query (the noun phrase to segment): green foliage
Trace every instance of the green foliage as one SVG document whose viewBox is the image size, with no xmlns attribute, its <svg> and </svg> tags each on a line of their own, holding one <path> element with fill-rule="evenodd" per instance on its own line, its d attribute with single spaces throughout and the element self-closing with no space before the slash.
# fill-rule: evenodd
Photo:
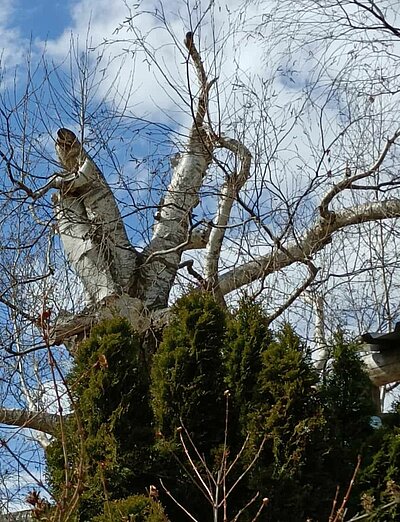
<svg viewBox="0 0 400 522">
<path fill-rule="evenodd" d="M 340 488 L 341 495 L 344 495 L 360 454 L 363 462 L 368 458 L 369 450 L 367 441 L 373 431 L 370 425 L 370 418 L 375 412 L 375 407 L 372 400 L 372 387 L 361 360 L 356 345 L 346 341 L 342 332 L 338 332 L 333 339 L 332 360 L 330 369 L 321 387 L 320 393 L 324 406 L 324 413 L 327 424 L 325 436 L 327 449 L 324 460 L 326 467 L 329 471 L 332 478 Z M 358 497 L 360 492 L 355 486 L 347 506 L 350 514 L 358 511 L 359 507 Z"/>
<path fill-rule="evenodd" d="M 92 522 L 169 522 L 160 503 L 153 500 L 143 495 L 134 495 L 123 500 L 119 500 L 105 503 L 102 515 L 96 516 L 92 519 Z"/>
<path fill-rule="evenodd" d="M 200 520 L 210 517 L 210 508 L 186 471 L 176 462 L 175 457 L 187 464 L 187 460 L 180 446 L 177 428 L 183 424 L 194 441 L 199 452 L 204 455 L 211 468 L 218 457 L 218 447 L 223 442 L 224 434 L 225 405 L 224 400 L 224 369 L 222 356 L 226 322 L 225 313 L 207 293 L 195 292 L 178 301 L 174 309 L 174 318 L 163 334 L 163 340 L 154 356 L 151 377 L 152 402 L 157 428 L 163 435 L 158 444 L 159 458 L 163 460 L 163 475 L 169 488 L 182 503 L 187 505 L 190 498 L 190 509 Z M 182 513 L 171 505 L 168 510 L 173 520 L 178 520 Z"/>
<path fill-rule="evenodd" d="M 224 351 L 224 356 L 226 371 L 226 383 L 233 400 L 233 408 L 238 418 L 236 422 L 240 425 L 239 431 L 246 436 L 248 429 L 249 416 L 257 409 L 262 400 L 258 381 L 262 366 L 262 357 L 271 342 L 272 336 L 269 330 L 267 319 L 260 306 L 252 302 L 243 300 L 235 314 L 229 319 Z"/>
<path fill-rule="evenodd" d="M 224 383 L 222 352 L 225 330 L 225 313 L 207 293 L 196 292 L 179 300 L 174 310 L 174 318 L 171 324 L 165 329 L 162 342 L 153 360 L 152 373 L 152 404 L 158 428 L 166 440 L 176 440 L 176 430 L 183 422 L 188 431 L 195 439 L 199 451 L 207 454 L 223 441 L 224 423 L 224 403 L 223 399 Z"/>
<path fill-rule="evenodd" d="M 362 495 L 373 521 L 397 520 L 400 515 L 396 504 L 384 516 L 380 506 L 398 497 L 400 478 L 400 427 L 385 427 L 371 435 L 369 420 L 374 411 L 367 377 L 355 347 L 345 341 L 341 333 L 335 337 L 331 371 L 322 384 L 313 366 L 307 348 L 288 324 L 274 334 L 269 331 L 268 322 L 260 306 L 243 301 L 235 314 L 229 316 L 207 293 L 196 292 L 177 301 L 170 325 L 165 328 L 162 341 L 151 362 L 144 353 L 144 342 L 123 319 L 116 318 L 102 323 L 92 330 L 91 337 L 79 346 L 73 368 L 67 380 L 76 413 L 64 426 L 62 435 L 48 449 L 48 470 L 53 490 L 59 498 L 72 493 L 82 474 L 81 492 L 76 520 L 100 522 L 124 520 L 163 522 L 168 520 L 160 504 L 141 494 L 161 476 L 175 497 L 201 521 L 211 517 L 211 508 L 193 484 L 193 474 L 176 462 L 188 464 L 176 429 L 183 424 L 212 473 L 221 460 L 225 429 L 225 406 L 224 391 L 227 387 L 231 394 L 228 440 L 231 463 L 248 434 L 249 440 L 228 479 L 231 484 L 241 475 L 264 441 L 263 449 L 257 461 L 229 499 L 228 519 L 257 492 L 270 498 L 267 514 L 269 522 L 296 522 L 300 520 L 327 520 L 338 483 L 342 493 L 350 481 L 359 451 L 363 454 L 364 470 L 351 498 L 350 513 L 360 509 L 356 504 Z M 168 515 L 175 522 L 186 519 L 168 497 L 163 499 Z M 243 522 L 251 520 L 255 513 L 250 509 L 240 516 Z M 156 442 L 154 432 L 162 433 Z M 67 475 L 69 488 L 64 488 Z"/>
<path fill-rule="evenodd" d="M 275 473 L 278 477 L 283 470 L 289 470 L 292 464 L 301 461 L 301 454 L 302 448 L 309 436 L 302 440 L 302 434 L 310 432 L 307 425 L 311 419 L 319 418 L 321 411 L 318 399 L 314 388 L 318 381 L 318 376 L 312 367 L 310 359 L 298 336 L 294 333 L 289 325 L 285 325 L 263 355 L 263 367 L 259 377 L 258 384 L 262 399 L 259 409 L 258 419 L 264 431 L 273 440 L 273 450 L 275 465 Z"/>
<path fill-rule="evenodd" d="M 369 455 L 367 455 L 364 468 L 361 473 L 359 481 L 359 494 L 362 506 L 369 515 L 368 521 L 373 522 L 381 522 L 398 521 L 400 518 L 400 426 L 384 426 L 375 432 L 374 435 L 368 439 L 368 445 Z"/>
<path fill-rule="evenodd" d="M 325 428 L 325 421 L 317 390 L 318 376 L 312 366 L 309 355 L 305 347 L 289 325 L 284 325 L 264 352 L 262 359 L 262 368 L 257 382 L 260 394 L 260 400 L 257 413 L 252 416 L 251 429 L 259 441 L 261 437 L 267 437 L 266 445 L 258 463 L 254 480 L 264 488 L 262 494 L 271 498 L 269 516 L 271 520 L 286 522 L 305 519 L 309 516 L 326 515 L 326 506 L 321 506 L 321 488 L 326 478 L 326 473 L 321 465 L 322 455 L 326 448 L 321 442 Z"/>
<path fill-rule="evenodd" d="M 370 380 L 362 364 L 356 345 L 345 341 L 343 334 L 339 332 L 334 339 L 332 368 L 327 376 L 321 391 L 324 399 L 325 407 L 325 414 L 329 422 L 331 432 L 330 436 L 338 442 L 338 449 L 342 452 L 350 449 L 352 467 L 354 467 L 354 458 L 353 449 L 360 447 L 360 441 L 365 439 L 366 435 L 372 432 L 370 425 L 370 416 L 374 414 L 375 408 L 372 399 L 372 389 Z"/>
<path fill-rule="evenodd" d="M 72 393 L 75 413 L 66 427 L 65 440 L 69 466 L 73 469 L 85 468 L 85 475 L 79 509 L 80 520 L 88 520 L 97 513 L 105 498 L 123 498 L 135 492 L 143 492 L 151 481 L 152 451 L 153 437 L 152 414 L 149 402 L 149 377 L 145 358 L 141 350 L 140 340 L 124 319 L 116 318 L 103 322 L 93 329 L 90 338 L 81 344 L 77 352 L 73 369 L 67 379 L 67 383 Z M 65 467 L 63 446 L 59 440 L 50 446 L 47 459 L 51 484 L 60 493 L 65 480 Z"/>
</svg>

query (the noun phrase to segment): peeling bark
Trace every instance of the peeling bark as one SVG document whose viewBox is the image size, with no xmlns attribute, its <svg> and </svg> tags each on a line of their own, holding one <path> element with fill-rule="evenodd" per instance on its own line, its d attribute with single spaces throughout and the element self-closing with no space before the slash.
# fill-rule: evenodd
<svg viewBox="0 0 400 522">
<path fill-rule="evenodd" d="M 125 292 L 130 294 L 132 290 L 132 282 L 135 272 L 138 254 L 128 240 L 122 219 L 113 194 L 106 181 L 94 162 L 88 155 L 73 132 L 67 129 L 59 129 L 56 150 L 61 163 L 70 176 L 62 178 L 60 190 L 54 197 L 59 232 L 68 258 L 81 280 L 90 300 L 96 302 L 116 293 Z"/>
<path fill-rule="evenodd" d="M 286 244 L 276 241 L 276 247 L 268 253 L 219 275 L 219 260 L 233 205 L 250 175 L 251 153 L 241 141 L 216 135 L 210 122 L 206 120 L 210 90 L 215 81 L 208 79 L 192 33 L 187 33 L 186 39 L 188 74 L 192 63 L 196 72 L 199 88 L 197 95 L 191 97 L 193 121 L 184 149 L 173 159 L 171 180 L 159 210 L 150 243 L 140 256 L 129 242 L 119 210 L 112 192 L 106 181 L 73 132 L 67 129 L 59 129 L 56 145 L 57 154 L 66 172 L 51 181 L 51 186 L 60 189 L 53 197 L 60 236 L 70 263 L 83 283 L 90 303 L 83 312 L 76 316 L 59 318 L 51 336 L 52 344 L 62 344 L 75 337 L 79 339 L 85 336 L 96 322 L 113 314 L 125 316 L 139 331 L 164 326 L 169 296 L 179 267 L 185 265 L 201 284 L 213 290 L 220 297 L 298 262 L 310 267 L 310 277 L 288 301 L 287 306 L 303 292 L 318 270 L 312 263 L 313 256 L 332 240 L 334 234 L 350 226 L 367 222 L 400 217 L 400 200 L 394 199 L 361 205 L 335 212 L 330 207 L 335 197 L 345 190 L 352 189 L 355 182 L 369 177 L 379 169 L 400 134 L 396 132 L 387 142 L 379 157 L 369 170 L 338 182 L 323 196 L 319 207 L 320 219 L 298 240 L 294 239 Z M 199 193 L 210 163 L 218 160 L 213 156 L 215 148 L 225 148 L 236 156 L 239 170 L 227 174 L 220 193 L 218 207 L 213 224 L 194 223 L 192 213 L 199 202 Z M 396 354 L 385 353 L 365 356 L 373 382 L 380 385 L 400 378 Z M 196 273 L 190 263 L 181 263 L 182 253 L 187 250 L 206 247 L 204 274 Z M 321 367 L 327 354 L 321 342 Z M 391 365 L 390 371 L 384 368 Z"/>
<path fill-rule="evenodd" d="M 167 306 L 169 294 L 176 275 L 183 251 L 190 242 L 192 219 L 191 213 L 199 202 L 198 195 L 206 172 L 212 160 L 213 144 L 208 134 L 204 128 L 204 121 L 208 107 L 208 98 L 210 89 L 214 81 L 209 82 L 200 57 L 195 45 L 192 33 L 187 33 L 185 42 L 188 52 L 188 57 L 194 65 L 200 87 L 196 110 L 193 106 L 193 123 L 190 130 L 186 149 L 176 157 L 173 165 L 173 173 L 153 235 L 150 245 L 145 249 L 142 277 L 144 278 L 143 293 L 145 304 L 150 309 L 159 309 Z"/>
</svg>

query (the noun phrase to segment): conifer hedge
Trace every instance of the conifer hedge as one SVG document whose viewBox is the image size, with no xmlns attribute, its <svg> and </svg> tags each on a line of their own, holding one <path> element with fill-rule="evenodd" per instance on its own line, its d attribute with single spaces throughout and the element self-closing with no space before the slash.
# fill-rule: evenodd
<svg viewBox="0 0 400 522">
<path fill-rule="evenodd" d="M 156 522 L 182 522 L 188 520 L 178 502 L 203 522 L 212 521 L 210 503 L 195 485 L 199 478 L 190 466 L 195 465 L 199 474 L 204 473 L 203 458 L 210 474 L 216 478 L 226 456 L 228 465 L 240 454 L 227 480 L 227 487 L 241 479 L 226 505 L 229 520 L 257 493 L 270 499 L 266 508 L 268 522 L 327 521 L 338 484 L 344 494 L 361 451 L 364 463 L 349 503 L 349 515 L 368 507 L 372 521 L 397 520 L 379 515 L 382 504 L 395 497 L 399 480 L 399 428 L 384 427 L 374 433 L 369 423 L 374 408 L 368 390 L 368 380 L 355 347 L 345 341 L 342 333 L 332 341 L 331 369 L 324 381 L 314 370 L 308 348 L 288 324 L 271 332 L 261 305 L 244 300 L 233 314 L 223 310 L 207 292 L 195 292 L 177 301 L 171 321 L 153 358 L 145 353 L 143 340 L 125 320 L 117 317 L 99 324 L 79 347 L 66 382 L 75 412 L 64 424 L 59 436 L 49 448 L 47 458 L 49 480 L 56 498 L 65 503 L 79 486 L 79 501 L 74 512 L 74 520 L 99 522 L 125 520 Z M 258 500 L 243 512 L 239 521 L 251 521 L 260 505 Z M 181 444 L 182 432 L 191 452 L 192 464 Z M 160 496 L 149 496 L 150 485 L 156 485 Z M 388 511 L 393 518 L 398 515 L 396 502 Z"/>
</svg>

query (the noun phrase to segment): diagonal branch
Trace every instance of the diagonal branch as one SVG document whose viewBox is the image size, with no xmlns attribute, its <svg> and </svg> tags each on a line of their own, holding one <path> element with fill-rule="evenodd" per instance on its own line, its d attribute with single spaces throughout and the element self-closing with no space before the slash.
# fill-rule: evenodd
<svg viewBox="0 0 400 522">
<path fill-rule="evenodd" d="M 309 276 L 307 278 L 289 297 L 276 311 L 267 318 L 268 324 L 270 324 L 287 310 L 306 290 L 314 281 L 320 269 L 316 267 L 310 260 L 305 264 L 307 264 L 309 272 Z"/>
<path fill-rule="evenodd" d="M 204 120 L 207 113 L 210 88 L 215 81 L 208 81 L 202 60 L 194 42 L 193 33 L 187 33 L 185 43 L 188 53 L 188 58 L 193 64 L 196 70 L 200 89 L 197 97 L 191 96 L 192 102 L 192 114 L 193 120 L 185 149 L 175 158 L 171 181 L 168 187 L 158 219 L 154 228 L 152 240 L 144 252 L 145 258 L 149 256 L 156 257 L 157 252 L 169 252 L 163 255 L 163 261 L 155 259 L 150 263 L 145 263 L 142 272 L 145 288 L 144 294 L 146 303 L 149 308 L 160 308 L 166 306 L 170 289 L 174 281 L 184 247 L 179 245 L 188 245 L 192 209 L 197 206 L 199 201 L 199 191 L 202 185 L 205 174 L 212 159 L 212 144 L 204 127 Z M 190 90 L 190 80 L 188 76 L 188 85 Z M 195 98 L 198 99 L 194 110 Z"/>
<path fill-rule="evenodd" d="M 400 130 L 397 130 L 391 138 L 388 139 L 380 155 L 374 164 L 367 170 L 361 173 L 344 179 L 332 187 L 324 196 L 319 207 L 321 217 L 325 219 L 331 219 L 334 215 L 328 208 L 334 197 L 344 190 L 351 189 L 354 183 L 355 182 L 368 177 L 376 173 L 382 164 L 392 146 L 400 136 Z"/>
<path fill-rule="evenodd" d="M 236 198 L 241 189 L 250 176 L 250 169 L 252 156 L 247 147 L 239 141 L 235 139 L 222 137 L 217 137 L 216 142 L 217 146 L 227 149 L 235 154 L 240 164 L 240 169 L 229 176 L 227 178 L 221 189 L 221 193 L 218 207 L 214 223 L 207 246 L 205 266 L 205 275 L 208 282 L 213 288 L 217 288 L 218 278 L 218 265 L 223 241 L 233 205 Z"/>
<path fill-rule="evenodd" d="M 222 295 L 229 293 L 260 278 L 265 277 L 297 262 L 305 262 L 332 240 L 332 236 L 336 232 L 353 225 L 369 222 L 400 217 L 400 199 L 390 199 L 381 202 L 364 204 L 346 209 L 336 213 L 336 220 L 320 220 L 299 240 L 288 244 L 285 249 L 266 254 L 232 269 L 221 276 L 219 286 Z"/>
<path fill-rule="evenodd" d="M 368 12 L 383 25 L 374 28 L 376 29 L 385 29 L 392 34 L 398 38 L 400 38 L 400 28 L 397 27 L 389 23 L 389 22 L 382 12 L 374 2 L 369 2 L 369 5 L 359 1 L 360 0 L 353 0 L 355 5 L 364 10 Z M 365 26 L 364 29 L 368 29 L 368 26 Z"/>
</svg>

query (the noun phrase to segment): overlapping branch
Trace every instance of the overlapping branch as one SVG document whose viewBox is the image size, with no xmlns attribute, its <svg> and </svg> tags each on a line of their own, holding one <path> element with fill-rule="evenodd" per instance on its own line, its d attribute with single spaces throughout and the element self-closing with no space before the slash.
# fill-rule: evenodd
<svg viewBox="0 0 400 522">
<path fill-rule="evenodd" d="M 347 177 L 334 185 L 324 196 L 319 207 L 320 214 L 322 218 L 327 220 L 336 218 L 334 212 L 329 209 L 329 205 L 338 194 L 347 189 L 351 189 L 355 182 L 368 177 L 376 173 L 383 163 L 389 151 L 393 145 L 400 136 L 400 130 L 397 130 L 387 141 L 380 155 L 373 165 L 369 169 L 365 171 L 350 177 Z"/>
<path fill-rule="evenodd" d="M 231 174 L 227 177 L 221 189 L 221 193 L 219 199 L 219 203 L 214 223 L 207 246 L 205 266 L 205 277 L 209 285 L 217 290 L 218 286 L 218 277 L 219 261 L 223 242 L 226 230 L 234 202 L 241 189 L 250 176 L 251 161 L 252 157 L 250 152 L 244 144 L 235 139 L 221 136 L 215 139 L 217 146 L 224 148 L 234 153 L 240 163 L 240 167 L 238 171 Z"/>
<path fill-rule="evenodd" d="M 321 219 L 305 233 L 303 237 L 286 245 L 284 250 L 276 250 L 232 269 L 221 276 L 219 284 L 220 291 L 224 295 L 268 275 L 276 272 L 297 262 L 304 262 L 323 249 L 325 245 L 331 241 L 334 233 L 353 225 L 369 222 L 400 217 L 400 199 L 389 199 L 380 202 L 363 204 L 340 211 L 335 213 L 335 220 L 329 220 Z"/>
</svg>

